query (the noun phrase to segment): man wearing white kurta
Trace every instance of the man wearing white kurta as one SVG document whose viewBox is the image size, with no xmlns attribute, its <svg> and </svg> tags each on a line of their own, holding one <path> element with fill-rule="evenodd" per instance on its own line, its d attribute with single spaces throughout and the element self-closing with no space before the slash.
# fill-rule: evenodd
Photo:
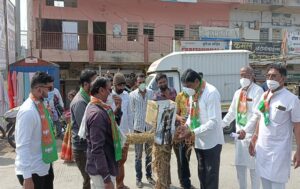
<svg viewBox="0 0 300 189">
<path fill-rule="evenodd" d="M 241 89 L 237 90 L 234 95 L 233 100 L 227 114 L 223 119 L 223 125 L 228 126 L 234 120 L 236 120 L 236 131 L 239 135 L 239 139 L 235 141 L 235 164 L 237 172 L 237 176 L 239 184 L 240 189 L 247 189 L 247 168 L 250 170 L 251 186 L 252 189 L 260 189 L 259 177 L 255 174 L 255 161 L 254 157 L 251 157 L 248 151 L 248 148 L 250 143 L 251 137 L 254 131 L 255 127 L 251 128 L 248 127 L 247 122 L 251 117 L 253 115 L 254 109 L 258 103 L 263 92 L 262 88 L 253 82 L 254 76 L 253 69 L 250 67 L 243 67 L 240 71 L 241 78 L 240 81 L 241 85 Z M 238 113 L 239 105 L 241 101 L 241 93 L 245 91 L 246 99 L 246 104 L 245 121 L 239 121 L 238 117 Z"/>
<path fill-rule="evenodd" d="M 265 92 L 262 96 L 258 105 L 255 113 L 251 119 L 250 124 L 255 124 L 259 119 L 259 124 L 256 129 L 255 133 L 252 138 L 249 150 L 252 155 L 256 154 L 256 166 L 257 174 L 261 177 L 263 189 L 284 189 L 285 185 L 288 181 L 290 174 L 293 128 L 296 137 L 297 149 L 294 158 L 294 164 L 295 168 L 299 167 L 300 163 L 300 102 L 297 96 L 288 91 L 284 86 L 285 79 L 287 75 L 286 68 L 280 64 L 272 64 L 268 67 L 267 74 L 267 85 L 270 90 Z M 256 153 L 254 150 L 255 147 Z"/>
</svg>

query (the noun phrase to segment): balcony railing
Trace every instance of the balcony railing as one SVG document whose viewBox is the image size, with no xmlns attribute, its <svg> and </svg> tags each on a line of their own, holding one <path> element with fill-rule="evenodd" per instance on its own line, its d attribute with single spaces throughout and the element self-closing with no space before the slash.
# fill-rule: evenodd
<svg viewBox="0 0 300 189">
<path fill-rule="evenodd" d="M 94 50 L 97 51 L 103 51 L 136 52 L 143 52 L 148 49 L 149 52 L 155 53 L 159 53 L 171 52 L 172 48 L 172 37 L 168 36 L 152 36 L 148 37 L 143 35 L 130 36 L 124 35 L 120 35 L 116 36 L 107 34 L 108 35 L 94 34 Z"/>
<path fill-rule="evenodd" d="M 74 33 L 69 33 L 51 32 L 42 32 L 41 37 L 41 41 L 42 49 L 54 49 L 73 50 L 86 50 L 88 49 L 87 40 L 88 34 Z M 39 44 L 38 42 L 39 40 L 37 38 L 37 48 L 39 48 Z"/>
<path fill-rule="evenodd" d="M 46 32 L 42 32 L 41 39 L 42 37 L 42 49 L 51 49 L 74 50 L 84 50 L 93 49 L 95 51 L 123 52 L 143 52 L 147 51 L 150 53 L 168 53 L 172 51 L 172 37 L 168 36 L 152 36 L 148 37 L 143 35 L 137 35 L 133 37 L 132 36 L 128 37 L 127 35 L 118 35 L 118 36 L 107 34 L 108 35 L 96 34 L 93 35 L 93 47 L 91 43 L 88 47 L 88 34 L 64 33 Z M 38 37 L 37 39 L 37 49 L 38 47 Z"/>
</svg>

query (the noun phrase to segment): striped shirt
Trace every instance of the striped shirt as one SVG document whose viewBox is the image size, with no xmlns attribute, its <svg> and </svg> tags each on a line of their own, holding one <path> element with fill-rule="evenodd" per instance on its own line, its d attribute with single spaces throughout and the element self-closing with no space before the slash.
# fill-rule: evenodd
<svg viewBox="0 0 300 189">
<path fill-rule="evenodd" d="M 144 98 L 139 91 L 139 89 L 136 89 L 130 93 L 130 105 L 133 116 L 134 128 L 135 131 L 143 132 L 148 131 L 153 127 L 145 122 L 146 117 L 147 105 L 147 101 L 152 99 L 153 95 L 153 93 L 151 90 L 145 89 L 147 90 Z"/>
</svg>

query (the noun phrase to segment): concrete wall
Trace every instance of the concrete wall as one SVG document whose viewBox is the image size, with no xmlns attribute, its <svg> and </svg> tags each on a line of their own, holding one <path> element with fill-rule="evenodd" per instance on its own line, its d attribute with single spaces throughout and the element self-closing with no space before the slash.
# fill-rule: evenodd
<svg viewBox="0 0 300 189">
<path fill-rule="evenodd" d="M 42 19 L 80 20 L 88 21 L 88 33 L 93 34 L 93 21 L 106 22 L 106 34 L 112 35 L 113 25 L 117 24 L 121 25 L 121 29 L 122 35 L 127 35 L 127 23 L 137 23 L 139 27 L 139 35 L 143 35 L 143 25 L 147 23 L 154 24 L 155 29 L 154 36 L 164 36 L 173 37 L 175 25 L 185 25 L 185 37 L 189 37 L 189 25 L 216 26 L 229 26 L 230 9 L 236 4 L 228 3 L 219 3 L 221 4 L 202 2 L 204 3 L 184 3 L 162 2 L 159 0 L 128 0 L 124 1 L 116 0 L 111 0 L 107 1 L 101 0 L 78 0 L 78 8 L 73 8 L 65 7 L 65 8 L 46 6 L 46 1 L 42 1 Z M 73 61 L 96 62 L 144 62 L 144 54 L 143 50 L 144 46 L 142 45 L 135 50 L 131 50 L 127 53 L 128 46 L 133 47 L 127 40 L 121 42 L 127 45 L 121 44 L 116 53 L 112 49 L 119 45 L 118 42 L 113 41 L 111 44 L 108 38 L 106 44 L 108 52 L 91 52 L 93 49 L 91 43 L 92 40 L 89 40 L 89 56 L 84 55 L 79 58 L 72 58 Z M 148 62 L 151 62 L 171 51 L 172 45 L 170 39 L 159 39 L 166 41 L 161 42 L 157 41 L 149 43 L 149 55 Z M 70 61 L 70 56 L 78 56 L 72 52 L 60 50 L 43 50 L 43 57 L 53 61 L 67 62 Z M 36 28 L 36 18 L 38 18 L 38 0 L 28 0 L 33 2 L 31 9 L 31 16 L 29 19 L 30 23 L 29 28 Z M 35 48 L 36 31 L 31 30 L 30 38 L 34 41 L 33 43 Z M 158 51 L 159 42 L 164 44 L 166 49 Z M 139 41 L 142 43 L 142 39 Z"/>
<path fill-rule="evenodd" d="M 245 32 L 248 37 L 248 39 L 259 39 L 259 30 L 253 30 L 249 29 L 249 22 L 253 22 L 255 21 L 259 22 L 259 28 L 271 28 L 269 31 L 269 38 L 271 41 L 272 37 L 272 29 L 277 29 L 275 28 L 282 29 L 286 29 L 289 31 L 296 31 L 300 30 L 300 11 L 299 14 L 291 14 L 292 26 L 285 27 L 283 26 L 273 26 L 272 23 L 272 12 L 270 11 L 253 11 L 241 10 L 237 9 L 237 10 L 233 9 L 230 13 L 230 23 L 231 27 L 238 25 L 240 26 L 243 25 L 246 31 Z"/>
</svg>

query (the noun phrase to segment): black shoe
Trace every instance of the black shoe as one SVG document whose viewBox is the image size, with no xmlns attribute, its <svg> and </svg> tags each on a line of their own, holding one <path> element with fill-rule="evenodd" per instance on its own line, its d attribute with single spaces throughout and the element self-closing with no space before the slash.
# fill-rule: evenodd
<svg viewBox="0 0 300 189">
<path fill-rule="evenodd" d="M 152 177 L 148 177 L 147 179 L 150 184 L 154 186 L 156 183 Z"/>
<path fill-rule="evenodd" d="M 143 183 L 140 181 L 136 181 L 136 186 L 139 188 L 143 188 Z"/>
</svg>

